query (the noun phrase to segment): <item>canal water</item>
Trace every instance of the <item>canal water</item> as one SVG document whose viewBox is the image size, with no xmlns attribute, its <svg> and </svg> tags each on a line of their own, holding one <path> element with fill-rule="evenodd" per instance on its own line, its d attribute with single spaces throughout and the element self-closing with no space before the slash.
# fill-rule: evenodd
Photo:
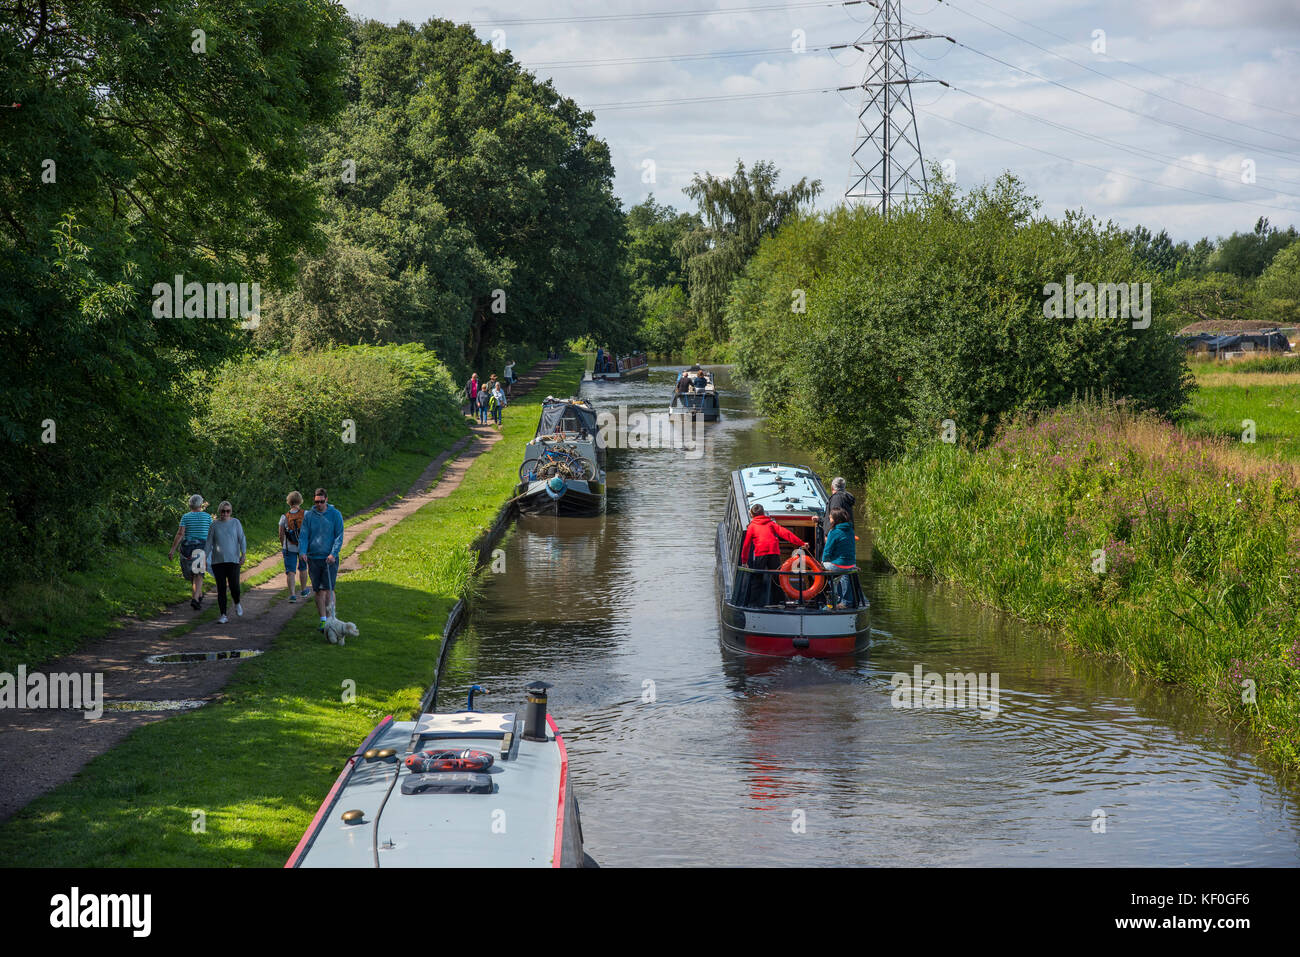
<svg viewBox="0 0 1300 957">
<path fill-rule="evenodd" d="M 502 543 L 504 570 L 487 576 L 483 597 L 451 651 L 439 698 L 442 710 L 460 706 L 471 682 L 490 690 L 478 706 L 498 710 L 522 709 L 524 685 L 537 678 L 551 683 L 550 706 L 567 744 L 588 852 L 603 865 L 1295 865 L 1300 862 L 1300 789 L 1272 774 L 1252 754 L 1250 743 L 1183 691 L 1129 676 L 1119 667 L 1059 649 L 1045 635 L 962 599 L 955 591 L 895 575 L 863 573 L 873 607 L 873 641 L 868 652 L 840 661 L 759 659 L 734 653 L 720 645 L 714 581 L 714 538 L 732 468 L 755 461 L 811 462 L 795 445 L 770 434 L 724 366 L 716 370 L 724 417 L 704 427 L 702 449 L 610 449 L 607 515 L 596 519 L 524 518 Z M 896 707 L 894 675 L 912 675 L 923 672 L 997 675 L 997 695 L 963 707 Z M 658 366 L 646 381 L 582 386 L 599 411 L 656 412 L 666 408 L 675 372 Z M 869 554 L 869 534 L 859 517 L 859 556 Z"/>
</svg>

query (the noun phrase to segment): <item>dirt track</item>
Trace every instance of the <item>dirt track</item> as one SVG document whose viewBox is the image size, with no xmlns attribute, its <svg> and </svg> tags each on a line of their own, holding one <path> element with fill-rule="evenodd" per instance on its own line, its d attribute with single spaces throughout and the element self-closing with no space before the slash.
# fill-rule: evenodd
<svg viewBox="0 0 1300 957">
<path fill-rule="evenodd" d="M 151 664 L 145 659 L 150 655 L 203 651 L 263 650 L 269 647 L 289 619 L 303 607 L 316 608 L 310 597 L 291 603 L 281 593 L 284 589 L 282 557 L 278 552 L 242 573 L 245 580 L 269 568 L 280 571 L 264 584 L 242 591 L 243 617 L 234 616 L 233 603 L 228 609 L 229 623 L 206 622 L 180 637 L 166 637 L 167 631 L 193 620 L 196 613 L 185 599 L 153 619 L 132 621 L 110 635 L 87 643 L 78 651 L 41 665 L 41 673 L 103 673 L 105 703 L 126 701 L 215 700 L 241 662 L 237 659 L 190 664 Z M 169 717 L 174 711 L 107 711 L 97 720 L 87 720 L 81 710 L 5 709 L 0 711 L 0 757 L 6 769 L 0 780 L 0 820 L 6 819 L 39 796 L 72 778 L 94 757 L 109 750 L 135 728 Z M 433 460 L 409 490 L 394 503 L 364 521 L 345 525 L 345 543 L 369 532 L 369 537 L 340 565 L 343 575 L 360 567 L 359 557 L 387 530 L 432 500 L 445 497 L 458 487 L 473 460 L 501 438 L 495 427 L 474 425 L 469 435 Z M 547 360 L 519 379 L 513 390 L 515 398 L 527 392 L 557 363 Z M 215 587 L 209 587 L 204 607 L 215 604 Z M 178 595 L 185 587 L 177 577 Z"/>
</svg>

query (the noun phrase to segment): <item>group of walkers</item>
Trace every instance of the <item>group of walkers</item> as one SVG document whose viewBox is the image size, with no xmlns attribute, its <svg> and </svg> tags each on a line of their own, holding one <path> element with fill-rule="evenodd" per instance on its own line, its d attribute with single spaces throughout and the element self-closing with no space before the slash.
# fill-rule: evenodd
<svg viewBox="0 0 1300 957">
<path fill-rule="evenodd" d="M 824 535 L 821 563 L 831 580 L 833 602 L 828 599 L 828 607 L 843 609 L 855 600 L 851 574 L 856 571 L 856 538 L 852 517 L 855 499 L 841 476 L 832 480 L 832 492 L 823 529 Z M 759 574 L 750 574 L 746 604 L 751 607 L 763 607 L 770 604 L 775 575 L 770 573 L 781 569 L 780 546 L 782 540 L 796 548 L 807 549 L 809 544 L 767 516 L 762 505 L 756 503 L 749 508 L 751 518 L 742 543 L 741 562 Z"/>
<path fill-rule="evenodd" d="M 338 509 L 328 503 L 327 489 L 317 488 L 313 497 L 313 508 L 303 509 L 303 494 L 294 490 L 286 497 L 287 510 L 280 516 L 278 529 L 290 603 L 314 593 L 317 610 L 322 623 L 330 616 L 344 532 L 343 518 Z M 189 510 L 182 515 L 168 559 L 179 552 L 181 576 L 191 582 L 191 607 L 198 611 L 202 606 L 205 574 L 210 572 L 217 583 L 218 623 L 227 623 L 228 592 L 236 615 L 242 616 L 240 573 L 247 554 L 246 536 L 240 520 L 234 517 L 231 502 L 220 502 L 215 519 L 205 511 L 203 496 L 196 494 L 189 497 Z"/>
<path fill-rule="evenodd" d="M 467 404 L 466 415 L 476 416 L 479 424 L 487 424 L 490 418 L 499 428 L 502 423 L 502 414 L 509 401 L 508 394 L 517 378 L 514 373 L 514 362 L 506 362 L 504 373 L 504 383 L 493 373 L 486 383 L 480 383 L 477 372 L 472 374 L 464 389 Z"/>
</svg>

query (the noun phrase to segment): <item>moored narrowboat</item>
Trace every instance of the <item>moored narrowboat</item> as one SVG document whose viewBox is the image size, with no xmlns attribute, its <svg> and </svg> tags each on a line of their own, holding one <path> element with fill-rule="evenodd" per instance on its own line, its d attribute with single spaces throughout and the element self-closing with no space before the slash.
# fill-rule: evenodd
<svg viewBox="0 0 1300 957">
<path fill-rule="evenodd" d="M 388 716 L 353 753 L 285 867 L 578 867 L 590 862 L 585 858 L 577 803 L 571 786 L 567 749 L 547 708 L 545 683 L 529 684 L 525 715 L 473 711 L 473 690 L 465 712 L 421 714 L 417 720 L 395 722 Z"/>
<path fill-rule="evenodd" d="M 823 542 L 823 522 L 830 501 L 818 476 L 808 468 L 781 463 L 750 464 L 732 473 L 725 515 L 717 527 L 716 556 L 717 596 L 722 639 L 729 648 L 760 655 L 822 657 L 851 654 L 867 647 L 870 637 L 870 610 L 856 570 L 834 574 L 817 561 Z M 755 570 L 744 566 L 741 553 L 753 504 L 763 504 L 766 515 L 800 546 L 781 540 L 779 570 Z"/>
<path fill-rule="evenodd" d="M 605 450 L 600 440 L 595 410 L 588 401 L 578 398 L 561 399 L 549 396 L 544 401 L 535 436 L 527 445 L 519 472 L 519 483 L 515 489 L 515 500 L 522 513 L 578 517 L 599 515 L 605 508 Z"/>
<path fill-rule="evenodd" d="M 595 382 L 608 381 L 615 381 L 644 378 L 648 376 L 649 369 L 648 354 L 640 352 L 616 356 L 611 353 L 604 353 L 602 349 L 597 355 L 593 369 L 587 374 L 587 380 Z"/>
</svg>

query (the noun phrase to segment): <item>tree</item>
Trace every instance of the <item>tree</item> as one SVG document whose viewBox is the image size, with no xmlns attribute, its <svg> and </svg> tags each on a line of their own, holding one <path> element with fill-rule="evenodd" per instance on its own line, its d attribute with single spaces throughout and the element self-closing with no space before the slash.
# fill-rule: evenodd
<svg viewBox="0 0 1300 957">
<path fill-rule="evenodd" d="M 1178 280 L 1170 286 L 1171 317 L 1178 328 L 1199 322 L 1214 321 L 1230 322 L 1254 319 L 1253 302 L 1248 282 L 1233 274 L 1214 272 L 1202 276 Z"/>
<path fill-rule="evenodd" d="M 156 0 L 139 2 L 9 0 L 0 19 L 0 88 L 11 107 L 0 110 L 0 263 L 0 348 L 8 362 L 0 394 L 0 452 L 8 471 L 0 501 L 0 524 L 16 529 L 0 537 L 0 563 L 37 574 L 74 549 L 80 562 L 98 538 L 85 530 L 122 531 L 125 520 L 111 506 L 115 494 L 130 495 L 150 472 L 169 466 L 187 429 L 191 406 L 186 376 L 209 369 L 245 345 L 239 317 L 204 309 L 154 310 L 154 284 L 171 282 L 281 284 L 292 274 L 296 251 L 317 241 L 316 188 L 304 176 L 306 127 L 323 121 L 338 108 L 343 13 L 327 0 Z"/>
<path fill-rule="evenodd" d="M 386 324 L 375 313 L 350 331 L 349 341 L 421 341 L 455 366 L 483 369 L 496 348 L 507 342 L 545 347 L 586 333 L 612 343 L 628 326 L 625 280 L 622 272 L 623 214 L 612 190 L 613 169 L 607 145 L 589 131 L 595 117 L 516 64 L 511 54 L 479 40 L 470 27 L 432 19 L 419 28 L 404 22 L 392 27 L 373 21 L 352 24 L 348 105 L 338 124 L 320 131 L 313 170 L 327 189 L 332 234 L 343 247 L 366 252 L 365 261 L 400 287 L 400 306 Z M 297 292 L 284 310 L 307 324 L 331 310 L 337 283 Z M 302 337 L 280 330 L 276 342 Z M 316 272 L 328 274 L 334 267 L 322 263 Z"/>
<path fill-rule="evenodd" d="M 1019 412 L 1053 407 L 1091 391 L 1126 397 L 1136 406 L 1171 413 L 1184 406 L 1191 385 L 1185 355 L 1173 332 L 1158 274 L 1135 258 L 1129 236 L 1072 212 L 1056 222 L 1039 216 L 1037 202 L 1013 176 L 1005 175 L 995 183 L 959 196 L 951 184 L 937 185 L 923 201 L 886 219 L 861 207 L 790 219 L 777 235 L 766 239 L 732 290 L 728 318 L 736 349 L 738 373 L 753 384 L 756 400 L 778 427 L 806 442 L 834 466 L 857 471 L 870 461 L 896 455 L 917 443 L 939 441 L 944 420 L 974 442 L 990 436 L 1000 421 Z M 1076 299 L 1069 311 L 1052 309 L 1052 285 L 1069 283 L 1084 297 L 1084 284 L 1138 284 L 1138 299 L 1113 310 L 1098 297 Z"/>
<path fill-rule="evenodd" d="M 677 212 L 673 207 L 657 203 L 652 194 L 644 201 L 628 210 L 626 218 L 628 241 L 626 261 L 631 295 L 638 301 L 651 290 L 671 286 L 686 286 L 686 278 L 680 255 L 674 251 L 676 246 L 690 231 L 701 229 L 703 225 L 698 214 Z"/>
<path fill-rule="evenodd" d="M 677 244 L 687 233 L 702 226 L 698 215 L 678 212 L 670 206 L 658 204 L 652 195 L 643 202 L 631 208 L 626 217 L 628 233 L 625 266 L 632 303 L 638 322 L 637 341 L 654 353 L 665 354 L 680 352 L 695 325 L 695 319 L 690 312 L 686 290 L 686 278 L 679 255 L 675 251 Z"/>
<path fill-rule="evenodd" d="M 1258 281 L 1255 292 L 1257 308 L 1262 315 L 1281 324 L 1300 324 L 1300 241 L 1296 241 L 1278 253 Z"/>
<path fill-rule="evenodd" d="M 820 181 L 808 182 L 805 177 L 785 190 L 776 190 L 779 171 L 772 162 L 760 161 L 747 173 L 743 161 L 738 161 L 735 173 L 727 179 L 715 178 L 712 174 L 696 175 L 684 192 L 698 204 L 702 225 L 683 236 L 676 246 L 689 279 L 690 306 L 716 342 L 728 339 L 724 316 L 727 293 L 731 283 L 742 271 L 764 237 L 774 235 L 785 221 L 813 202 L 822 189 Z"/>
<path fill-rule="evenodd" d="M 1234 233 L 1226 239 L 1221 240 L 1211 260 L 1211 268 L 1215 271 L 1229 273 L 1246 279 L 1257 277 L 1263 273 L 1277 253 L 1300 237 L 1293 225 L 1283 232 L 1270 224 L 1266 217 L 1260 217 L 1251 233 Z"/>
</svg>

